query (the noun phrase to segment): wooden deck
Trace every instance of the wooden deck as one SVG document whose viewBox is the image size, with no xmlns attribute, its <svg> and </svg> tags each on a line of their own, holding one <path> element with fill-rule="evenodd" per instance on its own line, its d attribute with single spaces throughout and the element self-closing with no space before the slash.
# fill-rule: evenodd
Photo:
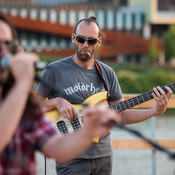
<svg viewBox="0 0 175 175">
<path fill-rule="evenodd" d="M 144 141 L 139 139 L 112 139 L 112 147 L 115 149 L 153 149 L 153 147 L 148 144 Z M 154 141 L 162 146 L 167 148 L 168 149 L 175 149 L 175 139 L 155 139 L 157 140 L 152 140 Z"/>
</svg>

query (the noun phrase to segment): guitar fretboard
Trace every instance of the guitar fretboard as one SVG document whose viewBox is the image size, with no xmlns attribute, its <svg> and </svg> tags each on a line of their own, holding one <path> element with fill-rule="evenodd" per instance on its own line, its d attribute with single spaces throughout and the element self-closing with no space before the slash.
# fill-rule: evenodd
<svg viewBox="0 0 175 175">
<path fill-rule="evenodd" d="M 121 102 L 114 104 L 109 106 L 109 108 L 116 110 L 117 112 L 121 112 L 127 109 L 129 109 L 140 104 L 150 100 L 153 99 L 152 93 L 154 93 L 153 89 L 152 91 L 147 92 L 143 94 L 137 96 Z M 167 85 L 165 86 L 167 86 L 172 90 L 174 90 L 175 88 L 175 82 Z M 165 92 L 166 94 L 167 92 L 167 91 L 164 85 L 163 87 L 161 87 Z"/>
</svg>

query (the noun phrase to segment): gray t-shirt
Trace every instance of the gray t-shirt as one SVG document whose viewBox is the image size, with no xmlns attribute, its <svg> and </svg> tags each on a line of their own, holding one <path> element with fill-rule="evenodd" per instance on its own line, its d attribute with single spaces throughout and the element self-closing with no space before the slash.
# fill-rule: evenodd
<svg viewBox="0 0 175 175">
<path fill-rule="evenodd" d="M 41 95 L 45 97 L 53 98 L 57 97 L 61 97 L 67 100 L 73 104 L 80 104 L 86 100 L 89 97 L 94 94 L 102 91 L 106 91 L 104 84 L 100 75 L 96 68 L 90 69 L 86 69 L 79 66 L 74 62 L 71 56 L 55 62 L 49 64 L 42 73 L 41 77 L 44 81 L 48 83 L 57 89 L 57 91 L 54 91 L 45 86 L 41 83 L 35 83 L 34 90 Z M 100 68 L 102 75 L 107 87 L 108 91 L 110 95 L 107 101 L 115 101 L 120 99 L 123 97 L 122 92 L 114 71 L 108 66 L 100 61 L 96 60 Z M 108 135 L 100 139 L 99 143 L 95 143 L 82 155 L 78 157 L 83 158 L 87 158 L 87 159 L 104 157 L 112 155 L 112 151 L 109 134 Z"/>
</svg>

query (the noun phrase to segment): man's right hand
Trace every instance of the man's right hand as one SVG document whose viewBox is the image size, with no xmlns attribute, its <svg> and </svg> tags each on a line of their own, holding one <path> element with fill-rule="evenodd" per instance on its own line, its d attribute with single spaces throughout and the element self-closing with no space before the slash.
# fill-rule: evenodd
<svg viewBox="0 0 175 175">
<path fill-rule="evenodd" d="M 69 119 L 70 121 L 74 120 L 78 117 L 78 113 L 76 111 L 74 107 L 71 103 L 64 99 L 59 97 L 57 97 L 56 100 L 56 106 L 59 111 L 62 115 L 63 117 Z"/>
<path fill-rule="evenodd" d="M 27 53 L 23 52 L 15 55 L 14 56 L 10 61 L 10 63 L 11 71 L 16 83 L 26 83 L 26 87 L 29 87 L 31 90 L 31 88 L 33 84 L 35 73 L 34 63 L 36 63 L 39 59 L 39 57 L 35 54 L 31 53 Z"/>
</svg>

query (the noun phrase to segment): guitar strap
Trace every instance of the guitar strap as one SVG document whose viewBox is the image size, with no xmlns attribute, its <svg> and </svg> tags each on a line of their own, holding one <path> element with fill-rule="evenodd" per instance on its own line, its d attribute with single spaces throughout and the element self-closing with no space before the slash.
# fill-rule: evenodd
<svg viewBox="0 0 175 175">
<path fill-rule="evenodd" d="M 101 71 L 98 63 L 96 63 L 98 62 L 94 60 L 94 64 L 100 76 L 105 88 L 106 89 L 108 93 L 108 98 L 110 95 L 108 89 L 108 88 L 104 79 Z"/>
</svg>

